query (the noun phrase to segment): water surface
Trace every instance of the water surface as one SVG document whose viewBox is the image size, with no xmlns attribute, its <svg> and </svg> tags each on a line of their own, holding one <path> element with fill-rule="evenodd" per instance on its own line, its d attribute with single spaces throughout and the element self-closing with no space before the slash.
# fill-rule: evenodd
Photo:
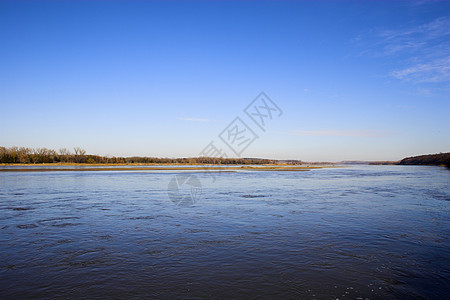
<svg viewBox="0 0 450 300">
<path fill-rule="evenodd" d="M 341 168 L 320 169 L 304 172 L 242 172 L 210 174 L 201 172 L 191 172 L 201 182 L 201 196 L 191 205 L 178 205 L 169 199 L 167 189 L 169 182 L 182 172 L 170 171 L 108 171 L 0 172 L 0 298 L 34 297 L 41 298 L 234 298 L 389 299 L 407 298 L 426 299 L 445 299 L 450 293 L 450 240 L 450 170 L 438 167 L 398 166 L 356 166 Z M 180 192 L 188 196 L 191 190 L 180 187 Z"/>
</svg>

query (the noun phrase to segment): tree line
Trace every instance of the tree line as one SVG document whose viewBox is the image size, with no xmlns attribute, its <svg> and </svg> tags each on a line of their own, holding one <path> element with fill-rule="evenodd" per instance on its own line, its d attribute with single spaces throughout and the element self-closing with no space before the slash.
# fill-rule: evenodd
<svg viewBox="0 0 450 300">
<path fill-rule="evenodd" d="M 440 154 L 435 154 L 423 155 L 405 158 L 401 160 L 398 164 L 401 165 L 437 165 L 446 166 L 450 168 L 450 153 L 438 153 Z"/>
<path fill-rule="evenodd" d="M 65 147 L 57 151 L 52 149 L 42 148 L 12 147 L 0 147 L 0 163 L 40 164 L 45 163 L 66 163 L 89 164 L 130 164 L 134 163 L 149 164 L 214 164 L 235 165 L 233 164 L 246 165 L 273 164 L 279 162 L 276 160 L 249 158 L 226 158 L 204 157 L 182 158 L 167 158 L 145 157 L 110 157 L 86 154 L 85 150 L 79 147 L 75 147 L 72 152 Z"/>
</svg>

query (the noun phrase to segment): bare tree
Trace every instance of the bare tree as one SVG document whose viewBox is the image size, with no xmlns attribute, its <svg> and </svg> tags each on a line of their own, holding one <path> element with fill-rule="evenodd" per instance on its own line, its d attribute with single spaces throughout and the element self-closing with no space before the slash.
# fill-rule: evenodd
<svg viewBox="0 0 450 300">
<path fill-rule="evenodd" d="M 65 155 L 63 156 L 67 155 L 70 155 L 70 151 L 66 148 L 62 148 L 60 149 L 59 150 L 59 154 L 61 155 Z"/>
<path fill-rule="evenodd" d="M 86 151 L 83 149 L 79 147 L 74 147 L 75 157 L 75 161 L 78 163 L 83 162 L 83 161 L 85 157 Z"/>
</svg>

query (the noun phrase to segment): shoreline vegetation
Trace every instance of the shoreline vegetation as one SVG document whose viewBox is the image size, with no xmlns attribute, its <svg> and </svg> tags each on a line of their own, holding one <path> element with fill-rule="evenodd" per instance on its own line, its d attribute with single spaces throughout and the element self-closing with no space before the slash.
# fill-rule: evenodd
<svg viewBox="0 0 450 300">
<path fill-rule="evenodd" d="M 431 154 L 415 156 L 405 158 L 399 161 L 385 161 L 369 162 L 370 165 L 419 165 L 440 166 L 444 166 L 450 169 L 450 152 L 446 152 L 448 153 Z"/>
<path fill-rule="evenodd" d="M 76 170 L 186 170 L 226 170 L 230 171 L 235 170 L 251 169 L 260 170 L 302 170 L 327 167 L 332 167 L 338 165 L 360 164 L 377 165 L 424 165 L 445 166 L 450 168 L 450 152 L 444 153 L 423 155 L 410 157 L 405 158 L 399 161 L 344 161 L 335 163 L 331 162 L 304 162 L 300 160 L 281 160 L 254 158 L 229 158 L 207 157 L 173 158 L 139 157 L 140 156 L 127 157 L 103 156 L 86 154 L 86 151 L 76 146 L 73 153 L 67 149 L 63 148 L 57 151 L 45 148 L 5 147 L 0 147 L 0 166 L 18 166 L 22 167 L 33 166 L 32 170 L 40 170 L 47 171 L 52 169 L 46 168 L 52 166 L 85 167 Z M 188 166 L 190 165 L 197 166 L 185 168 L 173 166 Z M 56 168 L 53 170 L 67 170 L 62 168 Z M 74 170 L 74 168 L 66 168 L 69 170 Z M 230 167 L 234 165 L 241 167 Z M 20 170 L 30 170 L 22 168 Z"/>
<path fill-rule="evenodd" d="M 138 157 L 139 156 L 127 157 L 111 157 L 86 154 L 86 151 L 76 146 L 73 153 L 67 149 L 63 148 L 57 151 L 45 148 L 8 147 L 0 147 L 0 164 L 15 165 L 55 164 L 82 165 L 303 165 L 302 161 L 296 160 L 275 160 L 255 158 L 230 158 L 208 157 L 174 158 Z"/>
<path fill-rule="evenodd" d="M 428 165 L 445 166 L 449 168 L 450 168 L 450 152 L 446 152 L 448 153 L 443 153 L 417 156 L 404 158 L 397 164 L 402 165 Z"/>
</svg>

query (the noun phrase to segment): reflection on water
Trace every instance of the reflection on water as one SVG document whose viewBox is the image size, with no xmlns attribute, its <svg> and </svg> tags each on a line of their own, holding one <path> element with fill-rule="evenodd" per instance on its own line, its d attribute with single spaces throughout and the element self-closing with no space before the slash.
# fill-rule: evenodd
<svg viewBox="0 0 450 300">
<path fill-rule="evenodd" d="M 191 206 L 177 206 L 167 197 L 167 185 L 177 172 L 48 172 L 0 173 L 0 298 L 34 297 L 173 298 L 270 298 L 364 299 L 409 298 L 442 299 L 450 294 L 450 220 L 450 171 L 437 167 L 391 166 L 359 166 L 346 168 L 313 170 L 308 172 L 243 172 L 218 174 L 214 183 L 206 173 L 196 174 L 202 185 L 202 197 Z"/>
</svg>

